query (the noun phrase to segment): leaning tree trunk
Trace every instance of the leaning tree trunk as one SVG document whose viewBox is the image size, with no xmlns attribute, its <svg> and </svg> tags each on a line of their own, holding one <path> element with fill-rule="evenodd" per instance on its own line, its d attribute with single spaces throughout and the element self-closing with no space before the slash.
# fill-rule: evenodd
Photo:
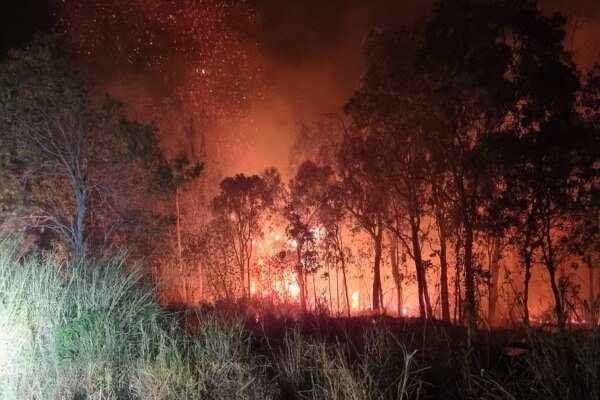
<svg viewBox="0 0 600 400">
<path fill-rule="evenodd" d="M 565 315 L 563 307 L 561 294 L 556 279 L 556 258 L 555 256 L 551 233 L 551 220 L 549 215 L 544 215 L 544 225 L 543 238 L 541 246 L 542 251 L 546 268 L 549 275 L 551 287 L 555 303 L 555 311 L 557 318 L 557 322 L 559 330 L 564 339 L 566 336 L 566 326 Z"/>
<path fill-rule="evenodd" d="M 346 305 L 347 316 L 350 317 L 351 315 L 351 305 L 349 295 L 347 279 L 345 257 L 342 252 L 341 260 L 340 258 L 341 263 L 343 282 L 344 290 Z"/>
<path fill-rule="evenodd" d="M 529 295 L 529 285 L 531 277 L 532 259 L 531 253 L 527 250 L 525 251 L 524 260 L 525 267 L 524 286 L 523 302 L 524 322 L 525 326 L 530 326 L 530 318 L 528 305 Z"/>
</svg>

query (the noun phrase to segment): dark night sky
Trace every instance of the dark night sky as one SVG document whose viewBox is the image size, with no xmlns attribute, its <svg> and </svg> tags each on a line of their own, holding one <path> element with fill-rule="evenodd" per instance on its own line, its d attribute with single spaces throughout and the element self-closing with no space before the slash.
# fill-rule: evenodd
<svg viewBox="0 0 600 400">
<path fill-rule="evenodd" d="M 244 150 L 220 166 L 225 174 L 240 170 L 251 172 L 273 165 L 285 172 L 288 161 L 288 149 L 293 140 L 295 125 L 298 120 L 312 122 L 324 114 L 334 112 L 340 113 L 342 106 L 357 85 L 363 70 L 361 43 L 363 37 L 374 26 L 389 28 L 420 25 L 427 19 L 432 0 L 249 0 L 244 3 L 258 22 L 248 31 L 234 23 L 229 28 L 245 40 L 244 50 L 259 68 L 251 73 L 259 76 L 251 83 L 243 82 L 244 99 L 248 96 L 252 104 L 242 110 L 220 127 L 213 139 L 239 137 Z M 0 17 L 0 51 L 3 55 L 8 48 L 27 42 L 36 30 L 48 31 L 56 27 L 60 17 L 73 24 L 78 32 L 88 32 L 85 19 L 92 19 L 87 11 L 76 8 L 74 4 L 87 4 L 80 0 L 62 0 L 58 3 L 48 0 L 4 0 Z M 560 10 L 569 17 L 567 47 L 573 50 L 580 66 L 587 67 L 600 60 L 600 2 L 593 0 L 545 0 L 540 2 L 545 11 Z M 119 66 L 110 53 L 114 38 L 108 36 L 97 48 L 99 53 L 89 64 L 96 69 L 96 77 L 104 86 L 133 110 L 136 106 L 128 104 L 131 98 L 158 95 L 139 88 L 152 84 L 155 76 L 143 69 L 135 71 L 136 86 L 123 88 L 132 78 L 120 76 Z M 131 4 L 162 4 L 171 1 L 132 0 Z M 168 53 L 164 64 L 176 64 L 182 61 Z M 160 68 L 180 72 L 180 64 Z M 55 4 L 60 4 L 63 14 L 55 13 Z M 221 77 L 221 82 L 228 81 L 227 70 Z M 206 4 L 209 0 L 196 0 L 198 4 Z M 88 36 L 87 43 L 98 38 Z M 131 111 L 139 119 L 140 111 Z M 240 70 L 236 67 L 233 73 L 238 75 Z"/>
</svg>

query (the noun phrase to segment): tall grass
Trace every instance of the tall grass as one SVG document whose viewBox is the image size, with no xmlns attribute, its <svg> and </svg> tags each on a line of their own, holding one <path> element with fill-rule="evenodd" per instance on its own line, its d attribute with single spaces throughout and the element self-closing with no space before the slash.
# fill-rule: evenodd
<svg viewBox="0 0 600 400">
<path fill-rule="evenodd" d="M 423 384 L 419 376 L 420 371 L 416 369 L 414 359 L 415 351 L 409 352 L 391 331 L 381 325 L 380 327 L 367 329 L 363 336 L 366 351 L 353 355 L 356 349 L 348 349 L 348 342 L 331 344 L 321 340 L 311 340 L 303 337 L 298 329 L 288 332 L 284 338 L 283 345 L 275 357 L 275 363 L 279 372 L 281 381 L 287 388 L 289 393 L 293 393 L 297 398 L 314 400 L 321 399 L 351 400 L 416 399 L 421 398 L 421 388 Z"/>
<path fill-rule="evenodd" d="M 200 334 L 191 337 L 178 327 L 175 318 L 162 310 L 153 300 L 153 291 L 143 284 L 143 276 L 139 270 L 125 272 L 123 256 L 78 269 L 34 256 L 22 258 L 17 256 L 15 243 L 5 238 L 0 244 L 0 399 L 189 399 L 202 398 L 225 399 L 251 399 L 257 393 L 264 399 L 274 395 L 274 388 L 264 377 L 264 368 L 250 354 L 240 323 L 227 324 L 214 321 L 206 323 Z"/>
</svg>

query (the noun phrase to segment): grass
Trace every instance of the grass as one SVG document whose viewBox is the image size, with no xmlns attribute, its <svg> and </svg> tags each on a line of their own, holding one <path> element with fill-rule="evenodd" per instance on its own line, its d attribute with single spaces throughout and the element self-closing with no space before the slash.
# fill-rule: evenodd
<svg viewBox="0 0 600 400">
<path fill-rule="evenodd" d="M 144 284 L 145 278 L 140 270 L 126 267 L 124 256 L 98 262 L 84 269 L 74 269 L 49 257 L 19 257 L 16 242 L 4 238 L 0 243 L 0 399 L 308 399 L 390 400 L 403 399 L 600 399 L 600 338 L 597 331 L 576 331 L 561 339 L 556 333 L 534 330 L 520 332 L 526 339 L 527 351 L 514 359 L 503 354 L 505 346 L 517 332 L 480 332 L 476 347 L 467 348 L 465 330 L 437 322 L 403 319 L 361 317 L 334 319 L 321 315 L 310 315 L 299 321 L 270 313 L 255 315 L 265 307 L 241 307 L 237 313 L 224 306 L 198 312 L 199 324 L 193 333 L 185 329 L 180 316 L 166 311 L 155 303 L 153 289 Z"/>
</svg>

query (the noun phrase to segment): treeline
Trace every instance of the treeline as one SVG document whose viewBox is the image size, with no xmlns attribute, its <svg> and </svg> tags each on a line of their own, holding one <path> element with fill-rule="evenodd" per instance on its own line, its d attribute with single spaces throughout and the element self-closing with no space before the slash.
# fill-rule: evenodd
<svg viewBox="0 0 600 400">
<path fill-rule="evenodd" d="M 503 252 L 512 251 L 524 272 L 523 292 L 514 294 L 525 323 L 529 324 L 529 283 L 534 265 L 542 267 L 552 292 L 556 322 L 562 332 L 575 309 L 569 300 L 568 285 L 556 272 L 564 265 L 578 260 L 592 270 L 598 256 L 598 173 L 600 150 L 600 67 L 586 72 L 578 71 L 571 54 L 563 46 L 565 19 L 559 15 L 543 16 L 532 1 L 482 3 L 443 1 L 436 4 L 433 17 L 423 29 L 393 32 L 373 31 L 366 40 L 367 71 L 345 108 L 346 120 L 326 119 L 314 127 L 302 126 L 292 153 L 296 173 L 285 191 L 278 175 L 270 170 L 262 176 L 240 175 L 222 180 L 220 195 L 214 200 L 214 229 L 205 238 L 204 253 L 209 279 L 224 294 L 237 279 L 238 295 L 250 296 L 251 261 L 256 240 L 263 239 L 270 219 L 280 218 L 287 227 L 287 247 L 276 254 L 274 264 L 292 271 L 298 283 L 301 306 L 306 309 L 307 279 L 327 267 L 326 277 L 341 271 L 343 289 L 334 296 L 350 312 L 347 276 L 348 259 L 359 245 L 346 243 L 346 226 L 366 239 L 372 265 L 372 310 L 383 309 L 382 262 L 391 249 L 390 265 L 401 305 L 403 273 L 399 267 L 409 259 L 414 265 L 420 316 L 451 321 L 453 315 L 474 329 L 478 324 L 482 306 L 481 286 L 488 289 L 488 319 L 493 323 L 501 274 L 499 265 Z M 430 289 L 434 285 L 439 287 L 440 311 L 435 315 Z M 439 267 L 439 282 L 428 282 L 428 270 Z M 589 316 L 596 318 L 595 301 L 592 285 Z M 424 247 L 434 250 L 430 257 L 424 256 Z M 486 269 L 481 261 L 484 256 L 490 261 Z M 229 270 L 236 278 L 224 276 Z"/>
<path fill-rule="evenodd" d="M 328 308 L 350 312 L 349 267 L 360 257 L 369 257 L 372 270 L 371 306 L 375 312 L 383 310 L 382 264 L 388 255 L 400 309 L 406 261 L 414 265 L 420 317 L 467 323 L 474 330 L 481 311 L 481 286 L 489 289 L 488 319 L 493 320 L 500 274 L 499 263 L 504 248 L 509 248 L 519 257 L 524 273 L 524 291 L 514 296 L 529 324 L 529 283 L 533 266 L 542 266 L 550 283 L 558 326 L 564 332 L 569 312 L 574 311 L 557 271 L 566 263 L 578 258 L 591 269 L 598 259 L 598 174 L 600 150 L 600 67 L 584 72 L 578 70 L 570 53 L 563 47 L 565 20 L 559 15 L 543 16 L 532 1 L 471 2 L 467 1 L 439 1 L 429 22 L 421 30 L 373 31 L 365 42 L 367 68 L 359 87 L 345 106 L 346 119 L 329 118 L 313 127 L 303 125 L 293 150 L 294 176 L 285 186 L 278 172 L 270 169 L 259 175 L 238 175 L 224 179 L 211 205 L 211 220 L 192 222 L 202 227 L 199 233 L 183 234 L 181 225 L 187 216 L 180 206 L 180 196 L 201 174 L 201 166 L 180 155 L 168 162 L 159 147 L 154 127 L 128 120 L 119 104 L 100 92 L 86 75 L 75 70 L 54 40 L 42 39 L 12 53 L 0 64 L 0 102 L 1 224 L 29 235 L 38 247 L 60 249 L 78 265 L 123 246 L 131 248 L 135 256 L 172 269 L 189 280 L 205 279 L 203 291 L 217 299 L 249 298 L 255 292 L 271 296 L 297 293 L 302 307 L 306 310 L 311 277 L 314 307 L 318 303 L 315 280 L 319 272 L 328 280 Z M 432 304 L 428 271 L 439 268 L 439 313 Z M 259 257 L 256 248 L 265 241 L 278 244 Z M 486 243 L 490 268 L 481 266 L 482 241 Z M 277 236 L 276 226 L 285 226 L 285 238 Z M 261 279 L 266 281 L 265 288 L 254 287 Z M 595 316 L 593 292 L 590 315 Z"/>
</svg>

